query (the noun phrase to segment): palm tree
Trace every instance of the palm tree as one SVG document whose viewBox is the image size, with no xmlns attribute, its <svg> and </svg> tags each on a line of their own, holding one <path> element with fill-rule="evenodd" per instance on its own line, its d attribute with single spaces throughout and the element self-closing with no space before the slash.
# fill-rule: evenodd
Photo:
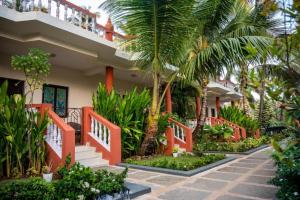
<svg viewBox="0 0 300 200">
<path fill-rule="evenodd" d="M 158 121 L 160 112 L 160 108 L 165 94 L 166 88 L 161 96 L 159 92 L 160 87 L 163 80 L 168 80 L 167 87 L 171 84 L 172 80 L 167 79 L 165 72 L 170 64 L 176 66 L 184 56 L 185 42 L 189 31 L 186 25 L 188 24 L 188 18 L 191 14 L 192 9 L 194 4 L 194 0 L 110 0 L 106 0 L 100 7 L 107 11 L 114 23 L 124 30 L 129 37 L 123 44 L 129 52 L 133 53 L 137 56 L 136 65 L 142 69 L 149 69 L 153 79 L 152 101 L 149 113 L 146 134 L 139 154 L 145 155 L 154 141 L 154 137 L 158 129 Z"/>
<path fill-rule="evenodd" d="M 197 81 L 199 86 L 202 87 L 201 91 L 205 91 L 205 84 L 208 77 L 215 77 L 223 71 L 223 67 L 229 68 L 237 63 L 240 63 L 246 60 L 247 52 L 245 49 L 247 45 L 251 45 L 257 50 L 258 54 L 262 54 L 268 46 L 272 45 L 272 39 L 267 32 L 267 28 L 275 26 L 277 23 L 271 20 L 266 16 L 261 15 L 262 6 L 252 7 L 246 2 L 237 0 L 212 0 L 208 1 L 198 1 L 194 8 L 192 24 L 190 25 L 194 28 L 190 36 L 192 39 L 192 44 L 187 56 L 181 73 L 185 74 L 186 81 Z M 205 113 L 202 113 L 201 118 L 197 124 L 197 128 L 194 134 L 198 134 L 197 130 L 202 129 L 204 124 Z M 205 112 L 206 104 L 206 94 L 203 92 L 202 102 L 202 112 Z"/>
</svg>

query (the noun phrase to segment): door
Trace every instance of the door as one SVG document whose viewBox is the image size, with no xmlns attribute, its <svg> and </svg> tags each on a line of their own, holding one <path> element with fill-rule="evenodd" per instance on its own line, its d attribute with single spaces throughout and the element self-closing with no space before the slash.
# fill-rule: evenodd
<svg viewBox="0 0 300 200">
<path fill-rule="evenodd" d="M 67 117 L 68 99 L 68 87 L 61 86 L 55 85 L 44 84 L 43 87 L 43 98 L 42 102 L 45 103 L 49 103 L 53 105 L 54 112 L 55 112 L 61 117 Z"/>
<path fill-rule="evenodd" d="M 7 90 L 8 95 L 12 95 L 17 94 L 24 95 L 24 81 L 15 79 L 11 79 L 2 77 L 0 77 L 0 85 L 2 85 L 4 81 L 8 80 L 8 92 Z"/>
</svg>

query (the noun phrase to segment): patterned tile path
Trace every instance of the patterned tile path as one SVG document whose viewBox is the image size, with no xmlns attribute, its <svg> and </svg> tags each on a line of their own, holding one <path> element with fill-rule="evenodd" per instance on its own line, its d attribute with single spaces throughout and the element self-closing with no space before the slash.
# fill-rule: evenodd
<svg viewBox="0 0 300 200">
<path fill-rule="evenodd" d="M 220 200 L 258 200 L 275 199 L 275 195 L 277 188 L 267 183 L 275 175 L 275 168 L 273 167 L 273 163 L 270 157 L 271 153 L 271 149 L 265 149 L 247 156 L 239 156 L 239 158 L 231 162 L 210 170 L 191 177 L 182 177 L 173 175 L 169 175 L 152 172 L 148 172 L 130 169 L 127 180 L 131 182 L 143 184 L 152 187 L 152 192 L 136 199 L 141 200 Z"/>
</svg>

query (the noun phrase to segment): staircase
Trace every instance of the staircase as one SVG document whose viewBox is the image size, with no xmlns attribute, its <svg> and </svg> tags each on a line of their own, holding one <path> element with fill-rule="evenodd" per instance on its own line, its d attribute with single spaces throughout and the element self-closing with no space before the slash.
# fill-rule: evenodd
<svg viewBox="0 0 300 200">
<path fill-rule="evenodd" d="M 82 145 L 83 146 L 76 146 L 75 149 L 75 161 L 87 167 L 96 168 L 105 166 L 109 166 L 109 161 L 102 158 L 102 153 L 100 153 L 96 152 L 96 148 L 94 147 Z"/>
</svg>

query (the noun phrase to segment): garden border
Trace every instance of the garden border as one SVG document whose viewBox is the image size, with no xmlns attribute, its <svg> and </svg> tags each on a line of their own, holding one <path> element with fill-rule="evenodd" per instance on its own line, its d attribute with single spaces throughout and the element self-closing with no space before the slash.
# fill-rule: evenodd
<svg viewBox="0 0 300 200">
<path fill-rule="evenodd" d="M 136 169 L 148 171 L 156 172 L 174 175 L 183 176 L 189 177 L 208 170 L 213 168 L 224 164 L 234 160 L 237 158 L 233 156 L 225 156 L 227 157 L 223 159 L 207 165 L 191 170 L 187 171 L 171 169 L 156 167 L 145 166 L 132 164 L 124 163 L 119 163 L 118 166 L 126 167 Z"/>
<path fill-rule="evenodd" d="M 266 144 L 263 145 L 259 146 L 260 147 L 253 148 L 243 152 L 238 152 L 222 151 L 206 151 L 202 153 L 217 153 L 226 154 L 245 155 L 249 155 L 253 153 L 266 148 L 270 146 Z"/>
<path fill-rule="evenodd" d="M 143 195 L 149 193 L 151 193 L 151 187 L 135 183 L 129 182 L 126 181 L 125 184 L 125 188 L 126 186 L 129 190 L 129 195 L 131 199 L 132 197 L 132 199 Z"/>
</svg>

